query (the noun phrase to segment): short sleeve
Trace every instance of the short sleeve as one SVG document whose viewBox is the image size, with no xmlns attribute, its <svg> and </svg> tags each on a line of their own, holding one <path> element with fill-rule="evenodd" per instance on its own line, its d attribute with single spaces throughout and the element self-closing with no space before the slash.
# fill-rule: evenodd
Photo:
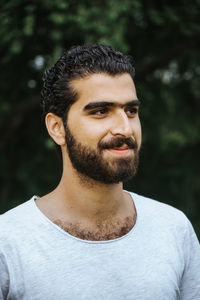
<svg viewBox="0 0 200 300">
<path fill-rule="evenodd" d="M 184 248 L 185 266 L 181 282 L 180 291 L 180 300 L 200 300 L 200 245 L 196 235 L 192 226 L 189 220 L 187 218 L 187 222 L 185 235 Z"/>
</svg>

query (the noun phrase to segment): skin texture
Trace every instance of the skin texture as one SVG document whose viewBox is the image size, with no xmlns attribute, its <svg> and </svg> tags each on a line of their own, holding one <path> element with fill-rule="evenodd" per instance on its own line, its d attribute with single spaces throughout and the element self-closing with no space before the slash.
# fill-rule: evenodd
<svg viewBox="0 0 200 300">
<path fill-rule="evenodd" d="M 49 113 L 46 117 L 46 124 L 48 132 L 57 144 L 61 146 L 63 158 L 63 172 L 61 180 L 57 188 L 47 195 L 36 200 L 36 204 L 45 215 L 56 224 L 73 235 L 82 239 L 95 240 L 106 240 L 116 238 L 121 236 L 128 232 L 134 226 L 137 212 L 129 195 L 123 191 L 122 182 L 107 184 L 93 179 L 77 171 L 73 166 L 68 154 L 66 142 L 65 129 L 62 120 L 56 115 Z M 67 125 L 76 140 L 93 151 L 97 151 L 99 142 L 109 144 L 111 140 L 118 138 L 130 138 L 136 142 L 139 150 L 141 143 L 141 129 L 137 105 L 129 107 L 127 103 L 137 100 L 136 90 L 132 79 L 129 74 L 125 74 L 114 76 L 110 76 L 101 72 L 101 74 L 94 74 L 85 78 L 77 79 L 72 82 L 72 86 L 78 94 L 78 99 L 71 107 L 68 114 Z M 114 172 L 118 163 L 118 159 L 133 159 L 135 154 L 134 149 L 128 149 L 127 145 L 123 145 L 113 149 L 104 149 L 101 154 L 103 159 Z M 97 107 L 100 102 L 109 103 L 106 107 Z M 95 103 L 96 108 L 86 109 L 91 107 Z"/>
<path fill-rule="evenodd" d="M 76 237 L 84 240 L 99 241 L 109 240 L 118 238 L 128 233 L 132 228 L 136 221 L 136 217 L 127 217 L 124 219 L 119 219 L 112 223 L 103 221 L 97 222 L 96 227 L 97 228 L 91 230 L 91 229 L 86 227 L 84 228 L 82 224 L 78 223 L 74 224 L 70 223 L 57 219 L 58 220 L 53 220 L 53 222 L 65 231 L 72 235 Z"/>
</svg>

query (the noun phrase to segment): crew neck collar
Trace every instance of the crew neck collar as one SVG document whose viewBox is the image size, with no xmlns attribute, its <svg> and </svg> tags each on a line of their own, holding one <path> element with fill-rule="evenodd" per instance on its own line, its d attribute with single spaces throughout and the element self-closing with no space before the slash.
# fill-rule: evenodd
<svg viewBox="0 0 200 300">
<path fill-rule="evenodd" d="M 87 240 L 82 239 L 74 236 L 69 233 L 51 221 L 37 206 L 35 200 L 40 197 L 36 195 L 35 195 L 30 199 L 37 214 L 41 216 L 39 217 L 42 217 L 44 221 L 49 223 L 50 226 L 54 227 L 54 229 L 58 231 L 62 234 L 79 242 L 94 244 L 103 244 L 117 242 L 127 238 L 133 234 L 133 233 L 136 229 L 138 225 L 138 208 L 137 201 L 136 199 L 138 195 L 134 193 L 128 192 L 130 191 L 122 190 L 127 193 L 128 193 L 131 197 L 133 201 L 133 204 L 135 208 L 136 214 L 136 221 L 134 225 L 129 232 L 124 235 L 120 237 L 115 239 L 99 241 Z"/>
</svg>

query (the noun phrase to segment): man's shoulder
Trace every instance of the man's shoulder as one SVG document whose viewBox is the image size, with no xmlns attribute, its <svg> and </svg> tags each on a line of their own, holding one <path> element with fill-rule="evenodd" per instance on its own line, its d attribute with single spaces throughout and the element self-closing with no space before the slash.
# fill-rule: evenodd
<svg viewBox="0 0 200 300">
<path fill-rule="evenodd" d="M 180 228 L 186 228 L 188 225 L 189 220 L 188 219 L 184 213 L 180 210 L 168 204 L 161 202 L 157 200 L 136 194 L 137 193 L 130 192 L 131 195 L 135 204 L 137 212 L 139 216 L 139 218 L 143 218 L 147 220 L 151 220 L 151 223 L 157 224 L 159 226 L 170 226 Z"/>
<path fill-rule="evenodd" d="M 9 233 L 10 235 L 12 231 L 16 231 L 18 228 L 22 229 L 24 225 L 29 223 L 31 219 L 31 216 L 34 210 L 34 205 L 33 200 L 34 202 L 34 197 L 31 198 L 31 199 L 13 208 L 1 215 L 0 216 L 0 236 L 8 234 Z"/>
<path fill-rule="evenodd" d="M 8 218 L 16 216 L 23 214 L 23 212 L 24 212 L 30 209 L 30 207 L 31 207 L 35 197 L 34 195 L 32 198 L 17 206 L 11 209 L 0 215 L 0 218 Z"/>
<path fill-rule="evenodd" d="M 180 210 L 171 205 L 164 203 L 146 196 L 143 196 L 133 192 L 129 192 L 131 195 L 136 205 L 137 205 L 144 209 L 148 209 L 153 210 L 156 214 L 159 210 L 159 212 L 168 212 L 171 214 L 175 214 L 180 216 L 181 217 L 185 216 L 183 212 Z"/>
</svg>

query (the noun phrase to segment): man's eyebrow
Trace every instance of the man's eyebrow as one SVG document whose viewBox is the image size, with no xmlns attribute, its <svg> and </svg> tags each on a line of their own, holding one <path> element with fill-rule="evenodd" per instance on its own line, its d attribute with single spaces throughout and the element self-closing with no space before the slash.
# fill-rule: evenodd
<svg viewBox="0 0 200 300">
<path fill-rule="evenodd" d="M 106 107 L 110 106 L 115 107 L 120 106 L 118 107 L 134 106 L 138 106 L 140 105 L 140 101 L 138 99 L 134 99 L 136 100 L 133 100 L 123 104 L 118 104 L 120 103 L 106 101 L 96 102 L 91 102 L 86 105 L 83 109 L 84 111 L 93 109 L 98 108 Z"/>
</svg>

